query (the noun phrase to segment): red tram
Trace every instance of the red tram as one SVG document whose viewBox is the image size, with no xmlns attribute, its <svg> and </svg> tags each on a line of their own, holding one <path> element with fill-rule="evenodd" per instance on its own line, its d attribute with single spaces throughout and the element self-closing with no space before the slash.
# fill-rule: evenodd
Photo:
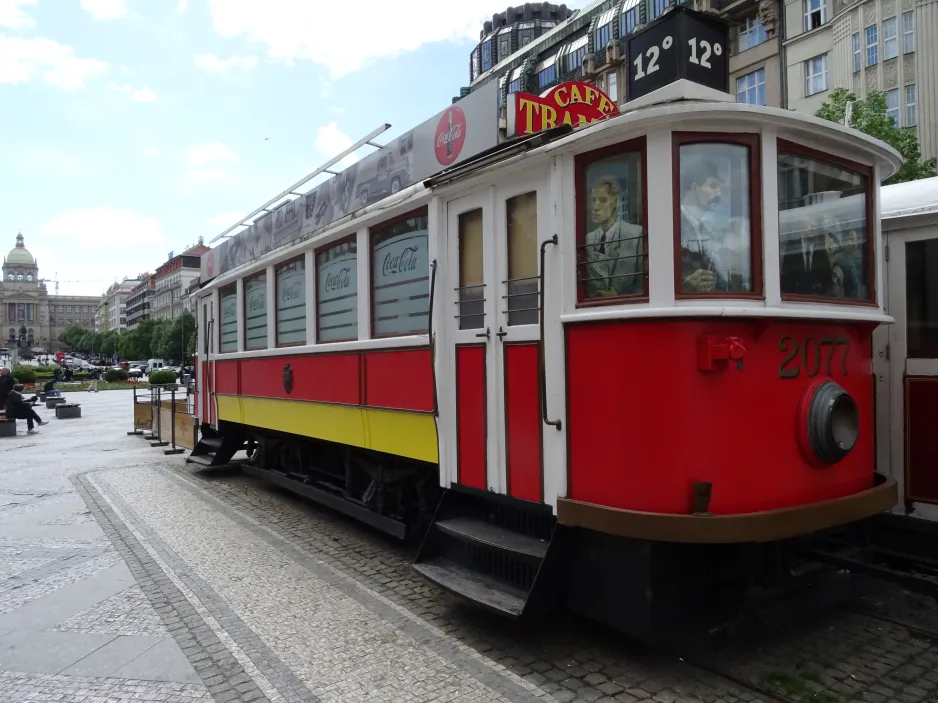
<svg viewBox="0 0 938 703">
<path fill-rule="evenodd" d="M 189 461 L 212 465 L 226 462 L 244 445 L 252 456 L 243 469 L 397 535 L 427 529 L 414 567 L 429 580 L 497 612 L 516 617 L 562 598 L 571 608 L 645 639 L 663 636 L 705 595 L 736 602 L 749 587 L 783 584 L 792 579 L 791 539 L 888 511 L 897 501 L 895 482 L 876 474 L 871 338 L 874 329 L 891 321 L 883 309 L 878 184 L 899 169 L 899 155 L 888 146 L 846 127 L 794 112 L 742 104 L 725 92 L 680 78 L 622 106 L 629 112 L 577 129 L 549 129 L 460 159 L 450 158 L 473 133 L 471 95 L 431 121 L 427 149 L 442 154 L 437 174 L 363 207 L 340 200 L 355 191 L 341 175 L 317 196 L 288 202 L 297 227 L 287 244 L 257 253 L 232 252 L 264 236 L 265 219 L 204 257 L 199 309 L 199 402 L 203 438 Z M 413 164 L 423 147 L 420 128 L 404 136 Z M 340 215 L 322 227 L 320 201 Z"/>
</svg>

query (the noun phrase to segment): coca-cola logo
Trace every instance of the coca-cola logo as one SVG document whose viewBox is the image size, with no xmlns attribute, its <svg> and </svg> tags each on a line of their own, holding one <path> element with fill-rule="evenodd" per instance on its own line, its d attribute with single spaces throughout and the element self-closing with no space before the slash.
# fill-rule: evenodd
<svg viewBox="0 0 938 703">
<path fill-rule="evenodd" d="M 467 131 L 467 123 L 465 114 L 461 108 L 454 106 L 447 109 L 443 114 L 436 130 L 434 145 L 435 156 L 440 164 L 446 166 L 452 164 L 458 157 L 463 147 Z"/>
<path fill-rule="evenodd" d="M 283 284 L 281 291 L 281 302 L 290 302 L 300 300 L 303 294 L 304 290 L 303 291 L 304 281 L 294 280 Z"/>
<path fill-rule="evenodd" d="M 405 247 L 398 255 L 394 256 L 389 252 L 385 257 L 383 263 L 383 275 L 386 277 L 401 273 L 406 273 L 414 271 L 417 267 L 419 250 L 417 246 Z"/>
<path fill-rule="evenodd" d="M 350 268 L 346 267 L 335 273 L 328 273 L 325 280 L 325 292 L 335 292 L 345 288 L 348 288 L 351 284 Z"/>
</svg>

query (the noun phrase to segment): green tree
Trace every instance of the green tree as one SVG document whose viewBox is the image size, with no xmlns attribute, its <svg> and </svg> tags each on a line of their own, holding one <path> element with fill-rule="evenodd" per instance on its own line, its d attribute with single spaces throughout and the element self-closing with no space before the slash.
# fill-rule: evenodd
<svg viewBox="0 0 938 703">
<path fill-rule="evenodd" d="M 110 331 L 100 336 L 98 349 L 102 356 L 111 357 L 116 352 L 118 352 L 119 335 L 117 331 Z"/>
<path fill-rule="evenodd" d="M 86 330 L 76 325 L 71 325 L 59 334 L 59 341 L 71 351 L 80 351 L 79 347 L 83 337 L 86 333 Z"/>
<path fill-rule="evenodd" d="M 885 182 L 886 185 L 916 180 L 938 175 L 938 161 L 934 158 L 923 160 L 915 128 L 898 128 L 887 112 L 886 94 L 879 92 L 870 93 L 866 99 L 860 101 L 855 94 L 843 88 L 837 88 L 831 92 L 828 98 L 816 113 L 818 117 L 843 124 L 848 103 L 853 102 L 850 126 L 885 142 L 897 150 L 902 156 L 903 164 L 899 172 Z"/>
</svg>

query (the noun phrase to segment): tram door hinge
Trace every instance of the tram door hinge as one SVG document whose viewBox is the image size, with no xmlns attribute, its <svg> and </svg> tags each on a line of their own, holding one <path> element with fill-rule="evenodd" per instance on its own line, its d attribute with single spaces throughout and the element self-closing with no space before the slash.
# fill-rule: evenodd
<svg viewBox="0 0 938 703">
<path fill-rule="evenodd" d="M 884 251 L 885 261 L 888 262 L 889 260 L 889 245 L 887 244 L 886 243 Z"/>
</svg>

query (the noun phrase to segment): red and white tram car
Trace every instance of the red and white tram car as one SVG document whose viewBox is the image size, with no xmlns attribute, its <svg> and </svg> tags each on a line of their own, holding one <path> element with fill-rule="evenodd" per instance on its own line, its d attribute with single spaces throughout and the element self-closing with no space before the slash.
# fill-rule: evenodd
<svg viewBox="0 0 938 703">
<path fill-rule="evenodd" d="M 414 567 L 432 582 L 498 612 L 516 617 L 561 595 L 571 608 L 640 637 L 664 636 L 686 605 L 718 591 L 728 600 L 790 576 L 789 540 L 890 510 L 897 502 L 896 481 L 877 473 L 872 333 L 892 320 L 885 312 L 878 185 L 899 168 L 899 155 L 887 145 L 846 127 L 795 112 L 736 103 L 732 95 L 681 78 L 626 104 L 621 115 L 574 130 L 552 130 L 514 141 L 464 162 L 214 278 L 200 290 L 199 404 L 204 438 L 190 460 L 211 464 L 226 461 L 247 441 L 253 456 L 244 469 L 402 537 L 410 526 L 427 527 Z"/>
</svg>

